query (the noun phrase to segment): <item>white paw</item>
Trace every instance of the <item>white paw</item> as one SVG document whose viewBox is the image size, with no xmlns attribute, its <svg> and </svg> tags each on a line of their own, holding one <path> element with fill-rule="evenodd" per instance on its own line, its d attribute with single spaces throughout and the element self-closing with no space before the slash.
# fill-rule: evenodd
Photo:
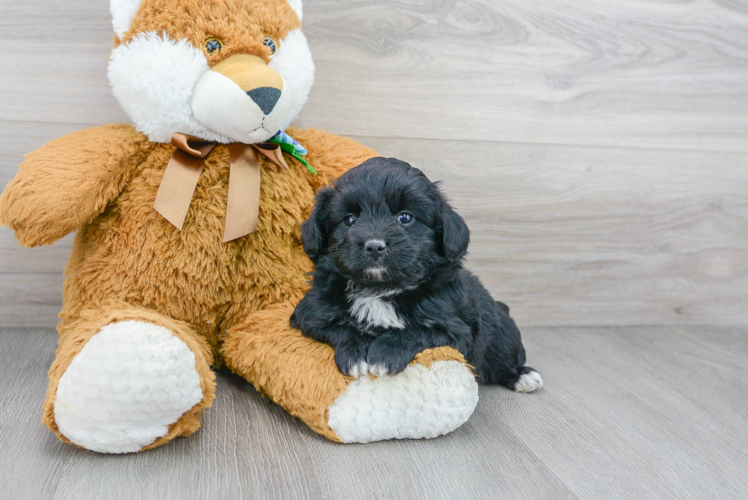
<svg viewBox="0 0 748 500">
<path fill-rule="evenodd" d="M 473 412 L 478 402 L 478 385 L 473 374 L 464 364 L 456 361 L 434 361 L 429 369 L 420 364 L 411 365 L 397 375 L 377 378 L 361 377 L 351 382 L 344 391 L 328 409 L 328 425 L 344 443 L 364 443 L 388 439 L 431 438 L 451 432 L 466 422 Z M 367 366 L 369 372 L 380 369 Z"/>
<path fill-rule="evenodd" d="M 388 370 L 385 366 L 381 365 L 369 365 L 366 361 L 361 360 L 355 365 L 351 369 L 349 375 L 355 378 L 357 378 L 368 375 L 380 376 L 384 376 L 388 374 Z"/>
<path fill-rule="evenodd" d="M 514 390 L 517 392 L 524 392 L 528 393 L 540 389 L 543 385 L 543 381 L 542 377 L 540 373 L 534 370 L 529 372 L 522 375 L 516 383 Z"/>
<path fill-rule="evenodd" d="M 358 378 L 365 375 L 368 375 L 369 371 L 369 365 L 365 361 L 361 360 L 351 367 L 349 375 L 355 378 Z"/>
<path fill-rule="evenodd" d="M 371 365 L 365 361 L 360 361 L 351 367 L 351 371 L 348 375 L 354 378 L 362 377 L 365 375 L 374 375 L 378 377 L 382 376 L 387 375 L 388 371 L 386 366 L 382 365 Z"/>
<path fill-rule="evenodd" d="M 369 365 L 369 372 L 371 375 L 378 376 L 384 376 L 388 375 L 389 372 L 387 367 L 383 365 L 378 364 L 376 365 Z"/>
<path fill-rule="evenodd" d="M 139 321 L 124 321 L 105 326 L 87 342 L 60 379 L 54 403 L 55 421 L 61 433 L 72 442 L 89 450 L 106 453 L 119 453 L 136 452 L 168 433 L 168 428 L 186 412 L 202 400 L 203 396 L 194 353 L 166 328 Z"/>
</svg>

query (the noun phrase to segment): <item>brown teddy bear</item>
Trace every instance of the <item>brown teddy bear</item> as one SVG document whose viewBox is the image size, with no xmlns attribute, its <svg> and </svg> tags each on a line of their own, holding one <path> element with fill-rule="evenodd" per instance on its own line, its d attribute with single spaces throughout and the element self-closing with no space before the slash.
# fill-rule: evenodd
<svg viewBox="0 0 748 500">
<path fill-rule="evenodd" d="M 448 347 L 424 352 L 399 376 L 345 378 L 336 368 L 331 347 L 306 338 L 288 325 L 294 306 L 307 290 L 306 275 L 312 268 L 299 239 L 299 226 L 310 213 L 316 190 L 376 153 L 360 144 L 317 130 L 286 129 L 305 103 L 313 81 L 314 66 L 301 27 L 301 0 L 110 0 L 115 40 L 109 63 L 109 76 L 113 91 L 135 125 L 103 125 L 64 136 L 29 154 L 0 199 L 0 221 L 12 229 L 23 246 L 49 245 L 74 230 L 77 234 L 66 272 L 57 356 L 50 370 L 43 420 L 61 439 L 90 450 L 111 453 L 133 452 L 155 447 L 198 430 L 200 413 L 211 405 L 215 389 L 214 367 L 225 365 L 320 434 L 340 442 L 367 442 L 381 439 L 434 437 L 459 427 L 473 413 L 478 397 L 476 381 L 461 355 Z"/>
</svg>

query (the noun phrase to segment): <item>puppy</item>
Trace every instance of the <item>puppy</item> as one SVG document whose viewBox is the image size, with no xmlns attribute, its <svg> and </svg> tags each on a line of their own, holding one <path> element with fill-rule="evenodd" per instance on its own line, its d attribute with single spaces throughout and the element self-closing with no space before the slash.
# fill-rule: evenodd
<svg viewBox="0 0 748 500">
<path fill-rule="evenodd" d="M 345 173 L 331 187 L 319 191 L 311 218 L 302 225 L 302 238 L 305 251 L 315 264 L 311 291 L 301 300 L 291 318 L 291 324 L 305 335 L 334 347 L 336 364 L 342 373 L 356 377 L 369 374 L 380 376 L 399 373 L 424 349 L 446 345 L 457 349 L 476 370 L 481 383 L 503 385 L 515 391 L 530 392 L 542 387 L 541 374 L 525 365 L 525 351 L 517 328 L 506 305 L 493 299 L 477 278 L 461 265 L 469 243 L 469 230 L 463 219 L 452 209 L 438 189 L 421 171 L 397 159 L 374 158 Z"/>
</svg>

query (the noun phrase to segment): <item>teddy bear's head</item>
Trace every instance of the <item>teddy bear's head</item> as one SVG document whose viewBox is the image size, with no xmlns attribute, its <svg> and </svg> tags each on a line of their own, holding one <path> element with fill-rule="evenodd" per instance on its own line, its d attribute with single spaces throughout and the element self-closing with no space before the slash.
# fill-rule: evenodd
<svg viewBox="0 0 748 500">
<path fill-rule="evenodd" d="M 302 0 L 112 0 L 110 4 L 116 43 L 110 57 L 108 75 L 114 94 L 139 130 L 154 142 L 169 142 L 174 133 L 184 133 L 211 141 L 253 143 L 263 142 L 290 124 L 305 104 L 314 79 L 314 66 L 307 42 L 301 30 Z"/>
</svg>

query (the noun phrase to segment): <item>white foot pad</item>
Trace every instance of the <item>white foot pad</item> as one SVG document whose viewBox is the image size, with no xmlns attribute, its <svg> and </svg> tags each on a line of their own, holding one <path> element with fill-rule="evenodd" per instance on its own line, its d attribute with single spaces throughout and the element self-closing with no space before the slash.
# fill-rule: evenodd
<svg viewBox="0 0 748 500">
<path fill-rule="evenodd" d="M 543 384 L 543 380 L 541 374 L 534 370 L 529 372 L 522 375 L 516 383 L 514 390 L 517 392 L 524 392 L 528 393 L 536 390 L 542 388 Z"/>
<path fill-rule="evenodd" d="M 168 433 L 169 426 L 175 422 L 186 412 L 202 400 L 203 396 L 194 353 L 166 328 L 139 321 L 125 321 L 107 325 L 91 338 L 71 363 L 59 382 L 54 403 L 55 420 L 61 433 L 72 442 L 89 450 L 106 453 L 119 453 L 136 452 Z"/>
<path fill-rule="evenodd" d="M 377 378 L 362 377 L 353 381 L 328 409 L 328 424 L 344 443 L 365 443 L 388 439 L 431 438 L 451 432 L 466 422 L 473 412 L 478 402 L 478 385 L 474 376 L 464 364 L 456 361 L 434 361 L 430 369 L 420 364 L 412 365 L 396 376 L 381 376 Z"/>
</svg>

